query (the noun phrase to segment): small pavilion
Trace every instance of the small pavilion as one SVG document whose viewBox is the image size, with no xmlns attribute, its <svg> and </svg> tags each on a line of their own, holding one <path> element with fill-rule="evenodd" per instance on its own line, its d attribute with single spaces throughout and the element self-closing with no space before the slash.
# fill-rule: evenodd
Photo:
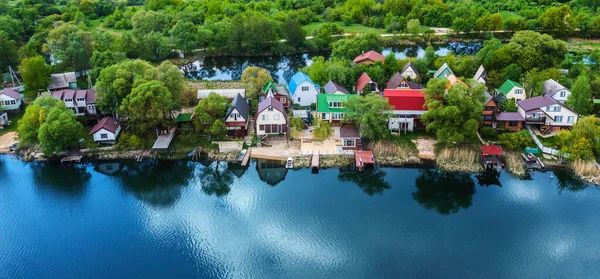
<svg viewBox="0 0 600 279">
<path fill-rule="evenodd" d="M 374 156 L 372 151 L 355 151 L 355 167 L 357 171 L 363 171 L 367 168 L 373 168 L 375 163 Z"/>
<path fill-rule="evenodd" d="M 502 159 L 502 157 L 505 153 L 501 147 L 494 144 L 487 145 L 481 146 L 481 163 L 484 169 L 493 169 L 499 172 L 504 166 Z"/>
</svg>

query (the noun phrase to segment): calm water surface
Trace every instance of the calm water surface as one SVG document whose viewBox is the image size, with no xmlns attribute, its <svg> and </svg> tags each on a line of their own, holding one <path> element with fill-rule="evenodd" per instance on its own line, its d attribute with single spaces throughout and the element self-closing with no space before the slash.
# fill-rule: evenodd
<svg viewBox="0 0 600 279">
<path fill-rule="evenodd" d="M 337 169 L 327 169 L 314 176 L 309 170 L 287 171 L 276 163 L 255 162 L 247 169 L 228 163 L 164 162 L 153 161 L 95 164 L 73 167 L 26 163 L 5 156 L 0 158 L 0 278 L 130 278 L 134 277 L 169 278 L 191 277 L 202 278 L 579 278 L 598 278 L 600 270 L 600 192 L 598 188 L 580 183 L 563 172 L 535 173 L 531 180 L 519 180 L 503 172 L 499 177 L 440 172 L 429 169 L 382 169 L 362 175 Z"/>
</svg>

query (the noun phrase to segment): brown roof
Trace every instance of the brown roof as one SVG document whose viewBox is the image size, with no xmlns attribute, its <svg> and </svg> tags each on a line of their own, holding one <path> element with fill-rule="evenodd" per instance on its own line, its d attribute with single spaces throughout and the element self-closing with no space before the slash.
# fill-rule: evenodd
<svg viewBox="0 0 600 279">
<path fill-rule="evenodd" d="M 523 110 L 528 111 L 551 105 L 557 104 L 557 103 L 554 99 L 549 96 L 545 95 L 541 95 L 543 96 L 539 96 L 523 100 L 517 101 L 517 105 L 521 107 Z"/>
<path fill-rule="evenodd" d="M 75 93 L 75 98 L 85 98 L 86 96 L 86 91 L 84 90 L 77 90 Z"/>
<path fill-rule="evenodd" d="M 92 103 L 96 103 L 96 91 L 94 90 L 86 90 L 86 103 L 90 104 Z"/>
<path fill-rule="evenodd" d="M 413 61 L 409 61 L 402 69 L 400 72 L 401 73 L 403 73 L 410 67 L 414 72 L 417 76 L 420 76 L 420 74 L 416 67 L 415 66 L 412 62 Z"/>
<path fill-rule="evenodd" d="M 19 100 L 20 98 L 20 93 L 12 89 L 8 88 L 7 88 L 0 91 L 0 95 L 5 95 L 12 98 L 16 100 Z"/>
<path fill-rule="evenodd" d="M 409 81 L 404 78 L 400 73 L 396 72 L 392 78 L 387 82 L 386 88 L 389 89 L 394 89 L 398 88 L 398 87 L 402 81 L 405 81 L 407 85 L 408 85 L 410 89 L 423 89 L 423 85 L 422 85 L 418 83 Z"/>
<path fill-rule="evenodd" d="M 499 121 L 524 121 L 523 117 L 517 112 L 498 112 L 493 116 Z"/>
<path fill-rule="evenodd" d="M 368 84 L 371 79 L 365 71 L 359 78 L 356 83 L 356 88 L 357 92 L 358 92 L 362 91 L 367 84 Z"/>
<path fill-rule="evenodd" d="M 287 115 L 285 111 L 282 103 L 276 99 L 271 97 L 267 97 L 267 98 L 258 104 L 258 107 L 255 118 L 263 111 L 269 107 L 271 106 L 275 109 L 281 112 L 284 116 L 285 119 L 286 117 L 286 123 L 287 121 Z"/>
<path fill-rule="evenodd" d="M 111 132 L 116 133 L 117 130 L 119 126 L 119 123 L 115 121 L 113 117 L 107 116 L 109 117 L 105 117 L 96 124 L 91 130 L 89 134 L 93 134 L 102 129 L 105 129 Z"/>
<path fill-rule="evenodd" d="M 340 138 L 360 138 L 360 131 L 354 126 L 350 125 L 346 125 L 340 128 Z"/>
<path fill-rule="evenodd" d="M 385 60 L 385 56 L 375 51 L 372 50 L 365 53 L 363 53 L 357 56 L 353 61 L 353 63 L 360 63 L 364 61 L 370 61 L 374 62 L 379 61 L 383 62 Z"/>
<path fill-rule="evenodd" d="M 66 90 L 65 92 L 64 90 L 63 100 L 68 99 L 73 99 L 75 95 L 75 90 Z"/>
</svg>

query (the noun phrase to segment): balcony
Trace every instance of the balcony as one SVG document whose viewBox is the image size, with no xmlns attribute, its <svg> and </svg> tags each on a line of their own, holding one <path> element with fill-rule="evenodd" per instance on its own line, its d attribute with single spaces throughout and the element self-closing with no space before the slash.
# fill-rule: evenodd
<svg viewBox="0 0 600 279">
<path fill-rule="evenodd" d="M 525 117 L 525 122 L 528 124 L 545 124 L 546 122 L 546 117 Z"/>
</svg>

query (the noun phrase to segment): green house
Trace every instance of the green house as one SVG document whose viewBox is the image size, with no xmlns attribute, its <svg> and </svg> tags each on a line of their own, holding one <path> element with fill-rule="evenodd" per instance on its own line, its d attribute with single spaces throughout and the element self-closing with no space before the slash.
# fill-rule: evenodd
<svg viewBox="0 0 600 279">
<path fill-rule="evenodd" d="M 502 85 L 497 91 L 505 95 L 507 100 L 508 99 L 513 99 L 516 101 L 524 100 L 526 98 L 523 86 L 516 82 L 511 80 L 506 80 Z"/>
<path fill-rule="evenodd" d="M 454 75 L 453 71 L 451 69 L 446 62 L 434 73 L 433 77 L 436 78 L 441 78 L 439 79 L 447 78 L 451 75 Z"/>
<path fill-rule="evenodd" d="M 346 111 L 345 104 L 351 95 L 347 94 L 317 94 L 317 109 L 318 117 L 324 120 L 331 122 L 339 123 L 343 119 L 345 111 Z"/>
</svg>

